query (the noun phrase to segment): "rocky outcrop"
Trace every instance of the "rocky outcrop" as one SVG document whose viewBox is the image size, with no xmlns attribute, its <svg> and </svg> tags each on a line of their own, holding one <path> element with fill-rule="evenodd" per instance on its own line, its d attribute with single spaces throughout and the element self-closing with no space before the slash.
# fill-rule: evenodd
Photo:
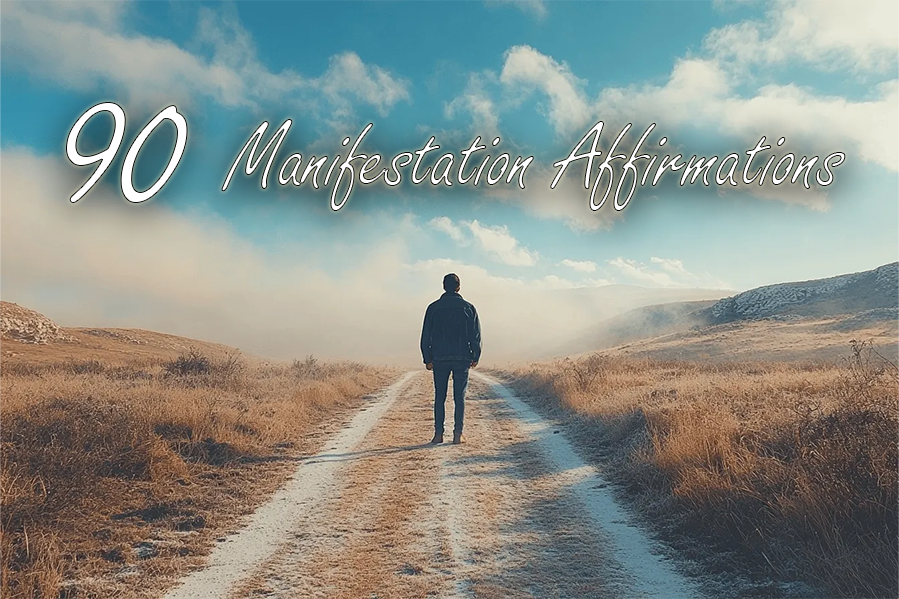
<svg viewBox="0 0 899 599">
<path fill-rule="evenodd" d="M 891 263 L 873 270 L 810 281 L 778 284 L 756 288 L 719 301 L 701 312 L 713 323 L 770 318 L 784 319 L 858 313 L 871 310 L 896 308 L 899 303 L 899 263 Z"/>
<path fill-rule="evenodd" d="M 5 339 L 10 339 L 26 343 L 43 344 L 58 341 L 74 341 L 72 337 L 66 335 L 56 323 L 39 313 L 9 302 L 0 302 L 0 336 Z"/>
</svg>

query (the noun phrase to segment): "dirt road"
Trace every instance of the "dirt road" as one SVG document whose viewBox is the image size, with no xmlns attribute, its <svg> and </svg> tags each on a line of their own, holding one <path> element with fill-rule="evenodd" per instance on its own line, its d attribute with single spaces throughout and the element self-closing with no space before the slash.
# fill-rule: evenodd
<svg viewBox="0 0 899 599">
<path fill-rule="evenodd" d="M 701 595 L 696 585 L 679 574 L 653 543 L 632 523 L 594 468 L 585 464 L 557 431 L 496 381 L 473 370 L 466 407 L 465 445 L 425 445 L 431 436 L 432 383 L 428 372 L 409 373 L 376 396 L 318 455 L 302 460 L 293 478 L 249 520 L 245 527 L 218 545 L 206 568 L 192 573 L 168 594 L 169 598 L 234 597 L 410 598 L 415 597 L 691 597 Z M 452 429 L 452 400 L 447 403 L 447 429 Z"/>
</svg>

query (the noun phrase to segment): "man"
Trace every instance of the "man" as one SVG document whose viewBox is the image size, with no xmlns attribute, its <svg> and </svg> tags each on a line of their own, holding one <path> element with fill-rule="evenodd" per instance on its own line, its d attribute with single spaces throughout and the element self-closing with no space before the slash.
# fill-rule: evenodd
<svg viewBox="0 0 899 599">
<path fill-rule="evenodd" d="M 481 353 L 481 336 L 479 320 L 475 307 L 459 295 L 460 279 L 456 274 L 449 273 L 443 279 L 444 292 L 439 299 L 429 305 L 424 318 L 421 340 L 421 351 L 426 368 L 433 371 L 435 390 L 434 417 L 435 431 L 431 444 L 443 443 L 446 398 L 450 372 L 453 376 L 454 426 L 453 444 L 462 443 L 464 408 L 464 396 L 468 381 L 469 369 L 477 366 Z"/>
</svg>

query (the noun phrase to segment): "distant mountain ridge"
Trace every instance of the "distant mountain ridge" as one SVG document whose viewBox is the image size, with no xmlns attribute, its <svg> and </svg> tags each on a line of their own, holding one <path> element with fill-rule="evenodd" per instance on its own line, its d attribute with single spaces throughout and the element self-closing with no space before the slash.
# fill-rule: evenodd
<svg viewBox="0 0 899 599">
<path fill-rule="evenodd" d="M 856 313 L 874 309 L 899 307 L 899 261 L 872 270 L 815 280 L 777 284 L 760 287 L 720 300 L 708 308 L 699 311 L 698 317 L 708 320 L 710 324 L 775 317 L 813 317 Z"/>
<path fill-rule="evenodd" d="M 609 348 L 636 340 L 682 331 L 697 326 L 704 326 L 708 322 L 699 315 L 700 311 L 715 304 L 716 300 L 682 301 L 639 307 L 602 321 L 591 327 L 581 336 L 550 353 L 553 354 L 578 353 Z"/>
<path fill-rule="evenodd" d="M 840 321 L 832 326 L 842 330 L 860 328 L 874 321 L 896 320 L 899 315 L 899 261 L 870 270 L 821 279 L 767 285 L 715 301 L 681 301 L 640 307 L 601 321 L 570 342 L 555 349 L 550 355 L 573 354 L 610 348 L 632 342 L 689 331 L 699 331 L 715 325 L 771 319 L 787 321 L 831 317 L 840 317 Z"/>
</svg>

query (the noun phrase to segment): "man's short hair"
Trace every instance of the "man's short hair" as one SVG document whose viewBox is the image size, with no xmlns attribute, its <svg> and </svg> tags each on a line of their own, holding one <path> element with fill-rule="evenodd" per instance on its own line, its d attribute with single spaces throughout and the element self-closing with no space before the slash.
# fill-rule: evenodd
<svg viewBox="0 0 899 599">
<path fill-rule="evenodd" d="M 449 292 L 453 292 L 457 290 L 460 286 L 460 280 L 458 276 L 454 273 L 446 274 L 443 280 L 443 287 L 445 291 Z"/>
</svg>

